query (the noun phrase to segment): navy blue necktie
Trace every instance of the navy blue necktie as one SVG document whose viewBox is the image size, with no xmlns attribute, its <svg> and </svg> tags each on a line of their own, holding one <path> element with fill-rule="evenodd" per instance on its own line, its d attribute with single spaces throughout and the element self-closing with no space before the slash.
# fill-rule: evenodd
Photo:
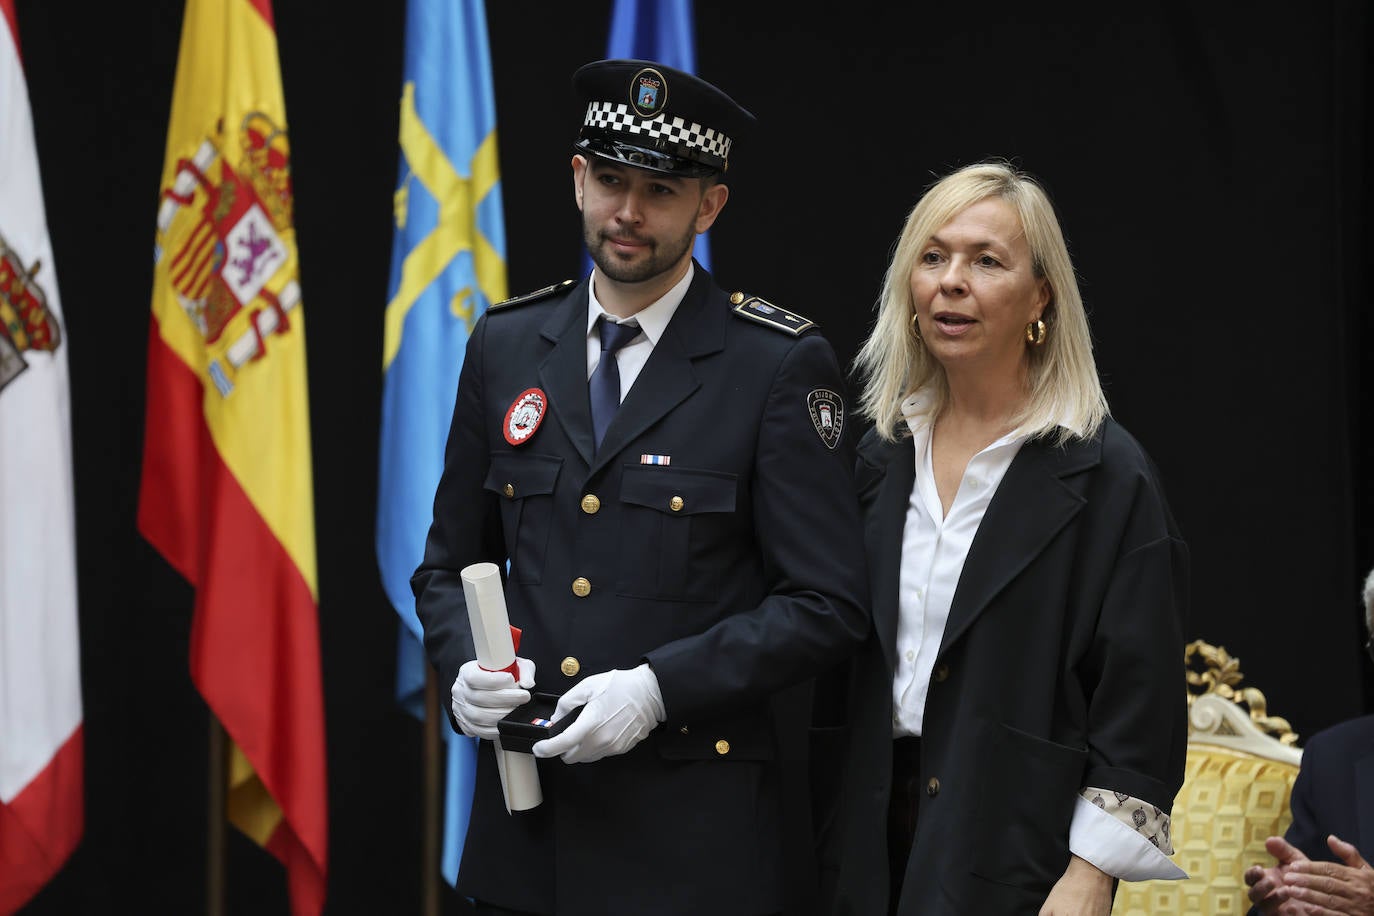
<svg viewBox="0 0 1374 916">
<path fill-rule="evenodd" d="M 617 324 L 604 315 L 598 319 L 601 348 L 600 359 L 589 380 L 589 391 L 591 411 L 596 445 L 600 446 L 605 433 L 620 404 L 621 396 L 619 372 L 616 353 L 638 335 L 641 329 L 636 325 Z"/>
</svg>

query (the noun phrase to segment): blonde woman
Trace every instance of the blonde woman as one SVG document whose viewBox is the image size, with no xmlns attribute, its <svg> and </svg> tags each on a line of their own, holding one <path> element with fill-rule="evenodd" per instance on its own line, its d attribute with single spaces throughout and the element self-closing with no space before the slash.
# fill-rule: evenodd
<svg viewBox="0 0 1374 916">
<path fill-rule="evenodd" d="M 822 831 L 831 912 L 854 914 L 1108 914 L 1118 879 L 1184 877 L 1170 859 L 1169 810 L 1182 779 L 1186 734 L 1183 660 L 1189 560 L 1151 460 L 1139 443 L 1111 418 L 1095 369 L 1088 326 L 1074 272 L 1052 204 L 1036 180 L 1001 161 L 962 167 L 932 185 L 907 218 L 884 282 L 876 323 L 856 362 L 865 383 L 859 407 L 873 426 L 859 446 L 856 483 L 864 515 L 875 628 L 850 674 L 840 791 Z"/>
</svg>

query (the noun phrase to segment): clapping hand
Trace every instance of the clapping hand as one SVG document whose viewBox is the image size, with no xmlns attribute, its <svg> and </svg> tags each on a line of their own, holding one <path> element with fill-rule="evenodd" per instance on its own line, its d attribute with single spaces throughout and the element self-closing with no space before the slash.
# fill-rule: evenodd
<svg viewBox="0 0 1374 916">
<path fill-rule="evenodd" d="M 1250 886 L 1249 898 L 1265 916 L 1374 916 L 1374 870 L 1353 845 L 1331 834 L 1327 841 L 1329 847 L 1345 864 L 1310 860 L 1294 847 L 1278 837 L 1269 837 L 1265 848 L 1276 857 L 1276 865 L 1268 868 L 1253 866 L 1245 871 L 1245 882 Z"/>
<path fill-rule="evenodd" d="M 1270 916 L 1279 912 L 1278 907 L 1288 897 L 1284 875 L 1295 863 L 1308 861 L 1304 854 L 1281 837 L 1271 836 L 1266 841 L 1265 848 L 1276 860 L 1274 865 L 1267 867 L 1256 865 L 1249 867 L 1244 874 L 1244 879 L 1249 888 L 1248 897 L 1262 916 Z"/>
<path fill-rule="evenodd" d="M 1352 844 L 1331 835 L 1327 839 L 1329 848 L 1345 863 L 1306 860 L 1293 863 L 1283 876 L 1290 900 L 1282 904 L 1276 912 L 1282 916 L 1289 913 L 1352 916 L 1374 916 L 1374 870 Z"/>
</svg>

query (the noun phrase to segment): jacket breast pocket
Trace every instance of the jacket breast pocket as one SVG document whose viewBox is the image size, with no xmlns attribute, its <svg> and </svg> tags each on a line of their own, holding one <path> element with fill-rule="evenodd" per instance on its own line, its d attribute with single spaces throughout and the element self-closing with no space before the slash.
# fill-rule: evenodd
<svg viewBox="0 0 1374 916">
<path fill-rule="evenodd" d="M 625 596 L 678 601 L 714 601 L 720 595 L 720 579 L 733 565 L 729 554 L 737 550 L 732 533 L 737 497 L 737 477 L 730 473 L 657 466 L 629 466 L 624 469 L 620 496 L 623 514 L 618 592 Z"/>
<path fill-rule="evenodd" d="M 502 524 L 506 550 L 511 562 L 510 576 L 522 585 L 541 583 L 553 512 L 553 493 L 563 459 L 555 456 L 493 452 L 484 488 L 496 495 L 501 505 Z"/>
</svg>

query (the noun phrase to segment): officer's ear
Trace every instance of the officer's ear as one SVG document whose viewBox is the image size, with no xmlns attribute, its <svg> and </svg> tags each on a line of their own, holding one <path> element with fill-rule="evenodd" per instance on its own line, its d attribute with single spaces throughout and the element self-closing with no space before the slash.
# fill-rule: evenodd
<svg viewBox="0 0 1374 916">
<path fill-rule="evenodd" d="M 580 154 L 575 154 L 572 158 L 571 163 L 573 174 L 575 201 L 580 212 L 583 206 L 583 185 L 588 169 L 588 160 Z"/>
<path fill-rule="evenodd" d="M 704 185 L 696 219 L 695 231 L 699 234 L 708 230 L 714 222 L 725 205 L 729 195 L 728 186 L 717 181 L 706 179 L 700 179 Z"/>
</svg>

